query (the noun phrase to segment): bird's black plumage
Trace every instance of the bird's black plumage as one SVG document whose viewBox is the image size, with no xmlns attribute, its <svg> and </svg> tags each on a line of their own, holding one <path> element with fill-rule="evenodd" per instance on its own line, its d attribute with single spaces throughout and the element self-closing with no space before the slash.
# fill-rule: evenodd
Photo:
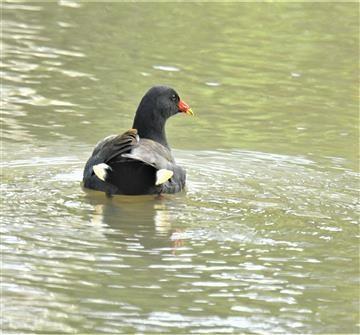
<svg viewBox="0 0 360 335">
<path fill-rule="evenodd" d="M 184 169 L 177 165 L 171 153 L 165 134 L 165 123 L 168 118 L 180 112 L 184 112 L 192 115 L 191 109 L 181 100 L 176 92 L 171 88 L 163 86 L 154 86 L 144 96 L 139 105 L 134 118 L 133 128 L 120 135 L 109 136 L 98 143 L 84 168 L 83 181 L 84 187 L 105 192 L 110 195 L 117 194 L 137 195 L 144 194 L 174 193 L 182 190 L 185 185 L 186 174 Z M 158 185 L 158 172 L 159 172 L 165 171 L 165 176 Z"/>
</svg>

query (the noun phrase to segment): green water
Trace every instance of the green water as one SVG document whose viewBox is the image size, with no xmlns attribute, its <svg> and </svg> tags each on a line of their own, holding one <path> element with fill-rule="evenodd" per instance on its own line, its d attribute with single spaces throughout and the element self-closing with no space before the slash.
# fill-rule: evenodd
<svg viewBox="0 0 360 335">
<path fill-rule="evenodd" d="M 359 246 L 358 96 L 359 4 L 351 3 L 85 3 L 64 0 L 56 3 L 2 1 L 2 113 L 1 242 L 2 254 L 1 329 L 7 333 L 357 333 L 359 329 Z M 80 185 L 82 169 L 96 142 L 109 134 L 122 132 L 131 127 L 133 115 L 139 101 L 148 88 L 156 84 L 166 84 L 175 88 L 196 114 L 194 118 L 178 115 L 167 123 L 167 136 L 178 162 L 188 170 L 187 192 L 156 199 L 150 196 L 105 198 L 101 193 L 84 191 Z"/>
</svg>

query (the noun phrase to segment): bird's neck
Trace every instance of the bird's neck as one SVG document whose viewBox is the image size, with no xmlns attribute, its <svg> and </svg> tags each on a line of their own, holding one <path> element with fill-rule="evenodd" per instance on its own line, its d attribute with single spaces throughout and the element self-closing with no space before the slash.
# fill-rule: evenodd
<svg viewBox="0 0 360 335">
<path fill-rule="evenodd" d="M 166 137 L 165 128 L 165 124 L 166 120 L 154 117 L 145 119 L 142 115 L 155 115 L 150 111 L 143 111 L 139 112 L 139 108 L 135 116 L 133 124 L 133 128 L 137 129 L 140 138 L 145 138 L 150 139 L 163 145 L 166 147 L 169 147 Z M 149 114 L 143 114 L 147 112 Z"/>
</svg>

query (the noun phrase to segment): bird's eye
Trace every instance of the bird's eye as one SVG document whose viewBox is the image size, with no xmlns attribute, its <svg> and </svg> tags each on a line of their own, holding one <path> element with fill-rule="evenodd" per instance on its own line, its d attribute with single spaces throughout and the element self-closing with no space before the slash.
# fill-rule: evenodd
<svg viewBox="0 0 360 335">
<path fill-rule="evenodd" d="M 177 99 L 177 97 L 174 93 L 171 97 L 171 100 L 176 101 Z"/>
</svg>

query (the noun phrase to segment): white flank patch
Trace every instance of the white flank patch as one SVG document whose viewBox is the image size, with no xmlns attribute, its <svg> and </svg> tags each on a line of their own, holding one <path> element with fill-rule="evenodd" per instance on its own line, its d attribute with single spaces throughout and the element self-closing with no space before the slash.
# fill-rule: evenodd
<svg viewBox="0 0 360 335">
<path fill-rule="evenodd" d="M 170 179 L 173 175 L 173 171 L 165 169 L 161 169 L 156 172 L 156 180 L 155 185 L 159 185 L 164 183 Z"/>
<path fill-rule="evenodd" d="M 102 164 L 98 164 L 94 166 L 93 165 L 93 170 L 95 174 L 100 180 L 105 181 L 105 180 L 107 176 L 107 170 L 111 170 L 111 167 L 108 165 L 104 163 L 100 163 Z"/>
</svg>

